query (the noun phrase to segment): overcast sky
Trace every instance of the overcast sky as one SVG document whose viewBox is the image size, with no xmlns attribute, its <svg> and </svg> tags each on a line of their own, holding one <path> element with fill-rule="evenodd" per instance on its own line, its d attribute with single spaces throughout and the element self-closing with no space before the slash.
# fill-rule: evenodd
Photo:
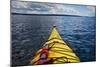
<svg viewBox="0 0 100 67">
<path fill-rule="evenodd" d="M 46 3 L 31 2 L 23 2 L 16 0 L 18 1 L 13 0 L 11 4 L 12 8 L 11 12 L 16 13 L 32 14 L 59 14 L 72 15 L 87 16 L 95 16 L 95 6 L 93 6 L 91 5 L 92 6 L 87 5 L 89 6 L 83 5 L 78 5 L 64 4 L 60 4 Z"/>
</svg>

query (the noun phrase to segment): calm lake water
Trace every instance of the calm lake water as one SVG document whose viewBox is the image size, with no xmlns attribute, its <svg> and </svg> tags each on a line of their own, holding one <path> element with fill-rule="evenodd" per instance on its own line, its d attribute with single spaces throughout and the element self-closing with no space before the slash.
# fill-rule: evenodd
<svg viewBox="0 0 100 67">
<path fill-rule="evenodd" d="M 95 33 L 96 18 L 94 17 L 75 16 L 61 16 L 45 15 L 47 16 L 39 15 L 30 15 L 12 14 L 11 24 L 12 30 L 12 64 L 15 65 L 29 65 L 29 61 L 33 58 L 34 53 L 40 48 L 42 47 L 42 46 L 48 38 L 48 37 L 53 26 L 54 25 L 56 25 L 59 32 L 64 41 L 69 43 L 71 45 L 69 45 L 79 57 L 81 61 L 82 62 L 91 61 L 95 61 L 95 47 L 96 49 L 95 36 L 96 36 Z"/>
</svg>

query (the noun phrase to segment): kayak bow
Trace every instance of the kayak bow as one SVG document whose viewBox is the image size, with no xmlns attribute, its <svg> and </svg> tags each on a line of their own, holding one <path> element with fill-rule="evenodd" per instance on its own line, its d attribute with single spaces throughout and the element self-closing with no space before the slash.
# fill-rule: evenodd
<svg viewBox="0 0 100 67">
<path fill-rule="evenodd" d="M 54 59 L 53 64 L 64 63 L 69 63 L 80 62 L 80 59 L 78 57 L 68 45 L 70 44 L 66 43 L 65 43 L 59 34 L 55 26 L 54 26 L 49 37 L 47 41 L 43 46 L 44 47 L 48 47 L 49 49 L 48 59 L 53 59 L 53 61 Z M 42 49 L 42 48 L 38 50 L 35 55 L 31 62 L 31 64 L 38 64 L 39 59 L 40 61 L 40 57 Z"/>
</svg>

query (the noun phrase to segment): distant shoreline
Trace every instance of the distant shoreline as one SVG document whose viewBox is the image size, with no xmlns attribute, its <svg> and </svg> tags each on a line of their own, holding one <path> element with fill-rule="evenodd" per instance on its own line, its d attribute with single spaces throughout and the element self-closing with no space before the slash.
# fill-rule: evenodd
<svg viewBox="0 0 100 67">
<path fill-rule="evenodd" d="M 85 16 L 73 15 L 61 14 L 35 14 L 23 13 L 15 13 L 11 12 L 11 14 L 22 15 L 31 15 L 44 16 L 72 16 L 76 17 L 74 16 L 79 17 L 97 17 L 95 16 Z"/>
</svg>

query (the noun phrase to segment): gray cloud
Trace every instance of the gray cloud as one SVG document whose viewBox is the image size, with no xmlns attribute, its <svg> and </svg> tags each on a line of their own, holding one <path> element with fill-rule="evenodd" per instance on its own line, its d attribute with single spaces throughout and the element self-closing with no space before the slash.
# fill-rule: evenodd
<svg viewBox="0 0 100 67">
<path fill-rule="evenodd" d="M 26 1 L 28 2 L 22 1 L 12 1 L 11 5 L 12 7 L 12 8 L 11 12 L 15 13 L 19 13 L 32 14 L 61 14 L 74 15 L 80 15 L 83 13 L 81 12 L 74 7 L 71 7 L 67 5 L 63 4 L 58 4 L 44 3 L 30 2 Z M 94 8 L 94 7 L 89 6 L 85 7 L 90 10 L 87 12 L 90 12 L 90 14 L 93 13 L 95 13 Z M 93 10 L 92 11 L 92 12 L 89 11 Z M 84 13 L 83 14 L 84 16 Z"/>
</svg>

